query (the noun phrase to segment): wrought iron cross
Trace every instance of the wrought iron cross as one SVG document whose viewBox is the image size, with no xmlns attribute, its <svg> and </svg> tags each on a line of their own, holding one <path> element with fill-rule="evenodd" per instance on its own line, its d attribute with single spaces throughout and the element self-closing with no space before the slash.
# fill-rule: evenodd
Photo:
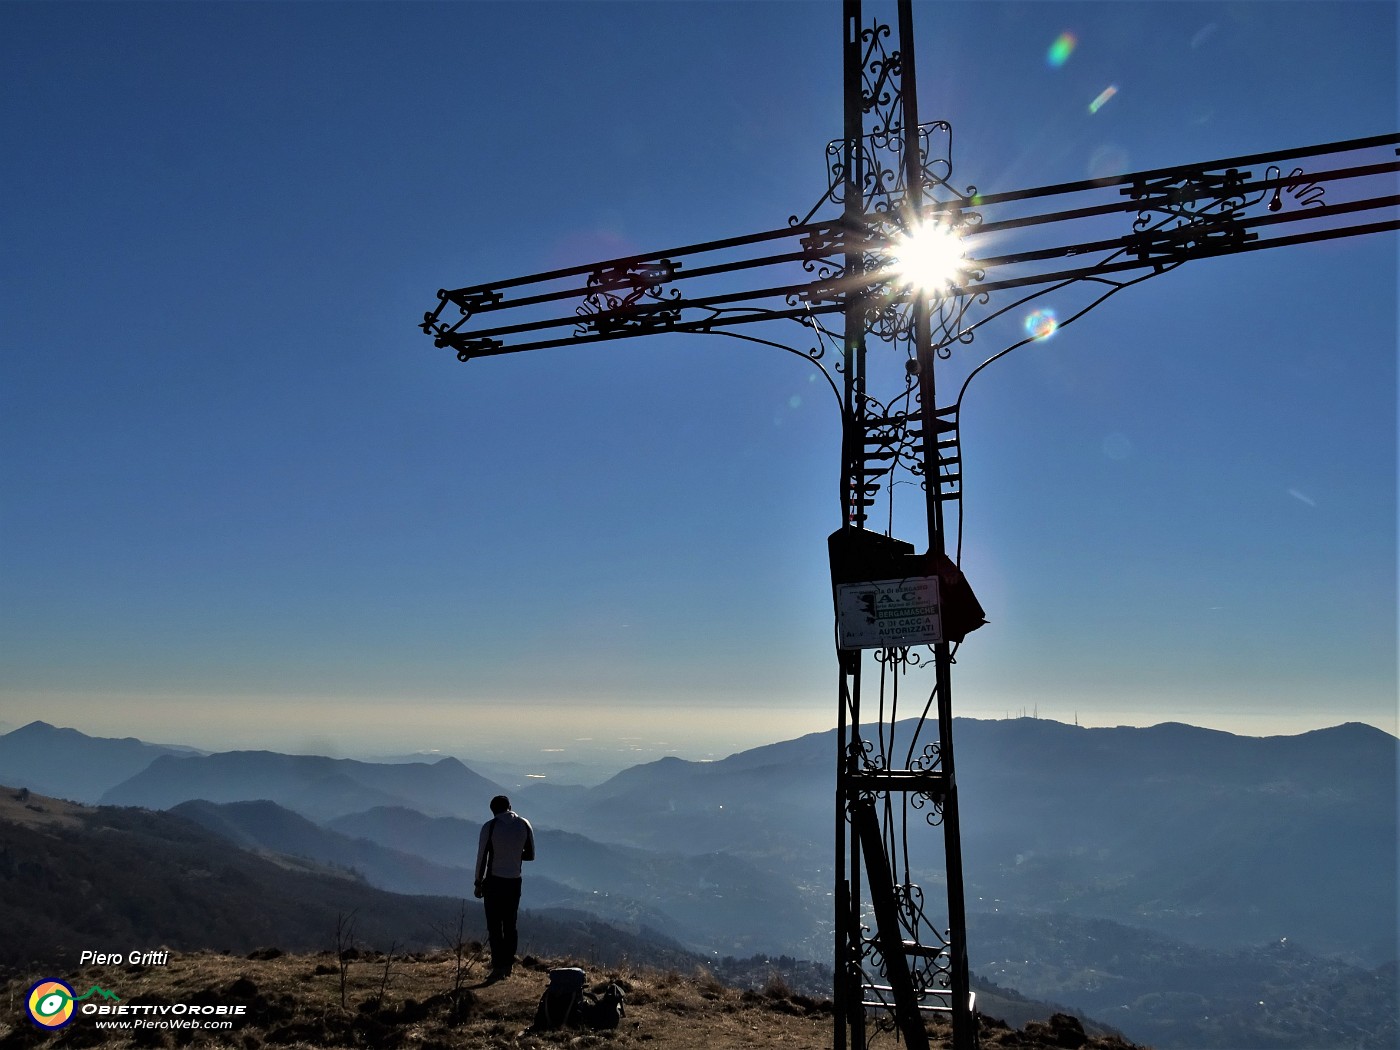
<svg viewBox="0 0 1400 1050">
<path fill-rule="evenodd" d="M 1396 134 L 986 195 L 953 183 L 950 125 L 918 121 L 911 0 L 898 0 L 897 37 L 886 23 L 863 24 L 859 0 L 843 2 L 844 131 L 827 146 L 828 190 L 805 215 L 769 230 L 440 292 L 421 329 L 462 361 L 664 332 L 725 336 L 757 342 L 805 357 L 826 376 L 842 408 L 841 526 L 829 539 L 838 623 L 838 734 L 835 862 L 834 1047 L 865 1047 L 879 1030 L 893 1029 L 908 1047 L 928 1047 L 925 1012 L 950 1016 L 955 1049 L 976 1046 L 976 1011 L 968 977 L 950 667 L 963 635 L 981 625 L 980 610 L 960 574 L 962 477 L 958 416 L 969 384 L 990 363 L 1073 322 L 1120 291 L 1192 260 L 1396 229 Z M 947 896 L 943 924 L 933 922 L 909 859 L 908 836 L 920 826 L 942 827 Z M 957 362 L 952 350 L 995 334 L 998 324 L 1051 292 L 1081 297 L 1066 317 L 1032 311 L 1024 330 L 973 368 Z M 878 530 L 880 509 L 891 524 L 896 485 L 908 480 L 921 492 L 927 528 L 925 553 Z M 934 687 L 917 695 L 918 727 L 908 739 L 896 739 L 896 697 L 911 669 L 932 663 Z M 920 284 L 904 263 L 930 239 L 953 263 L 932 286 Z M 1010 231 L 1026 242 L 1012 252 L 976 254 L 978 246 Z M 795 323 L 804 331 L 801 347 L 789 346 L 770 330 Z M 862 707 L 862 691 L 879 699 L 874 717 Z M 956 545 L 947 538 L 956 515 Z"/>
</svg>

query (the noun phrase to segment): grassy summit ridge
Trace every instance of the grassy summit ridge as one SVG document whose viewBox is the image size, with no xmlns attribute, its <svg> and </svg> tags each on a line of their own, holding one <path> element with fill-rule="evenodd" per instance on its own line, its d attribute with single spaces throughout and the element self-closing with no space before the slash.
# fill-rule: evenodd
<svg viewBox="0 0 1400 1050">
<path fill-rule="evenodd" d="M 32 1047 L 206 1047 L 375 1048 L 530 1050 L 557 1047 L 688 1050 L 731 1050 L 754 1047 L 824 1050 L 832 1044 L 832 1004 L 795 993 L 778 978 L 760 990 L 739 991 L 700 971 L 690 977 L 671 971 L 623 966 L 589 971 L 595 987 L 614 980 L 627 992 L 626 1015 L 617 1031 L 529 1032 L 549 968 L 571 962 L 526 957 L 509 980 L 484 985 L 485 955 L 479 943 L 469 943 L 461 957 L 452 951 L 400 955 L 354 951 L 293 955 L 265 948 L 246 956 L 205 952 L 176 957 L 165 967 L 87 966 L 70 976 L 74 988 L 96 985 L 113 991 L 129 1006 L 193 1003 L 245 1006 L 246 1012 L 225 1031 L 150 1028 L 126 1031 L 99 1028 L 90 1017 L 82 1017 L 56 1035 L 39 1030 L 21 1014 L 30 978 L 12 975 L 0 985 L 0 996 L 19 1007 L 0 1020 L 0 1050 L 25 1050 Z M 1058 1015 L 1015 1031 L 993 1020 L 983 1023 L 983 1048 L 1134 1050 L 1117 1036 L 1086 1036 L 1073 1018 Z M 931 1023 L 932 1046 L 948 1046 L 946 1025 Z M 895 1046 L 892 1037 L 881 1036 L 875 1046 Z"/>
</svg>

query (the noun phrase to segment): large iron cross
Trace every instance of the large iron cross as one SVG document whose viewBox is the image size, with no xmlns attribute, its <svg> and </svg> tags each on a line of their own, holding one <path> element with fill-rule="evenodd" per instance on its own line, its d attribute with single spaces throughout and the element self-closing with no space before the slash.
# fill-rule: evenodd
<svg viewBox="0 0 1400 1050">
<path fill-rule="evenodd" d="M 949 529 L 962 504 L 959 411 L 969 383 L 991 362 L 1072 322 L 1120 291 L 1192 260 L 1400 228 L 1392 179 L 1400 135 L 1386 135 L 988 195 L 953 184 L 950 125 L 918 121 L 911 0 L 898 0 L 897 38 L 888 24 L 863 24 L 859 0 L 843 3 L 844 131 L 827 146 L 828 190 L 810 211 L 774 229 L 439 292 L 420 327 L 461 361 L 666 332 L 726 336 L 761 343 L 805 357 L 828 379 L 842 413 L 842 522 L 829 539 L 838 627 L 838 756 L 835 862 L 834 1047 L 866 1047 L 879 1031 L 891 1031 L 909 1047 L 928 1047 L 927 1013 L 948 1016 L 956 1050 L 971 1050 L 977 1040 L 975 1003 L 969 987 L 950 675 L 955 648 L 983 619 L 959 568 L 961 518 L 950 557 Z M 942 924 L 930 916 L 907 849 L 910 832 L 920 826 L 942 827 L 947 901 Z M 896 691 L 910 669 L 931 662 L 935 675 L 911 738 L 896 740 Z M 896 484 L 911 481 L 923 497 L 926 549 L 890 537 Z M 991 337 L 1009 317 L 1017 321 L 1016 335 L 974 368 L 956 361 L 953 348 Z M 1063 318 L 1034 304 L 1050 292 L 1079 297 Z M 1010 231 L 1024 244 L 995 254 L 977 248 Z M 772 329 L 796 323 L 804 332 L 796 348 Z M 879 700 L 874 717 L 862 708 L 862 689 Z"/>
</svg>

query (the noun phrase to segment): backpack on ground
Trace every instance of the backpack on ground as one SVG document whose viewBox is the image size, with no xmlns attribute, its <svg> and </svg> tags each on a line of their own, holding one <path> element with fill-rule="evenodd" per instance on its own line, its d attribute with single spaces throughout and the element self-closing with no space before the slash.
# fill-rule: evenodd
<svg viewBox="0 0 1400 1050">
<path fill-rule="evenodd" d="M 599 995 L 583 992 L 583 999 L 578 1008 L 578 1022 L 581 1026 L 596 1029 L 616 1029 L 625 1015 L 625 992 L 617 983 L 609 983 Z"/>
<path fill-rule="evenodd" d="M 583 999 L 586 976 L 582 968 L 570 967 L 552 968 L 548 973 L 548 983 L 538 1005 L 532 1029 L 537 1031 L 544 1030 L 554 1030 L 578 1024 L 579 1009 Z"/>
</svg>

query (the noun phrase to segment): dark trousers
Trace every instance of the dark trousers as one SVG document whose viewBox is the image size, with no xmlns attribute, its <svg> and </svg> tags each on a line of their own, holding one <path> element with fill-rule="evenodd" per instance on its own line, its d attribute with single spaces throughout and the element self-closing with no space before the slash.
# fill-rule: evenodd
<svg viewBox="0 0 1400 1050">
<path fill-rule="evenodd" d="M 518 943 L 517 918 L 521 894 L 522 878 L 513 879 L 487 875 L 483 887 L 483 900 L 491 957 L 492 972 L 507 973 L 511 970 Z"/>
</svg>

